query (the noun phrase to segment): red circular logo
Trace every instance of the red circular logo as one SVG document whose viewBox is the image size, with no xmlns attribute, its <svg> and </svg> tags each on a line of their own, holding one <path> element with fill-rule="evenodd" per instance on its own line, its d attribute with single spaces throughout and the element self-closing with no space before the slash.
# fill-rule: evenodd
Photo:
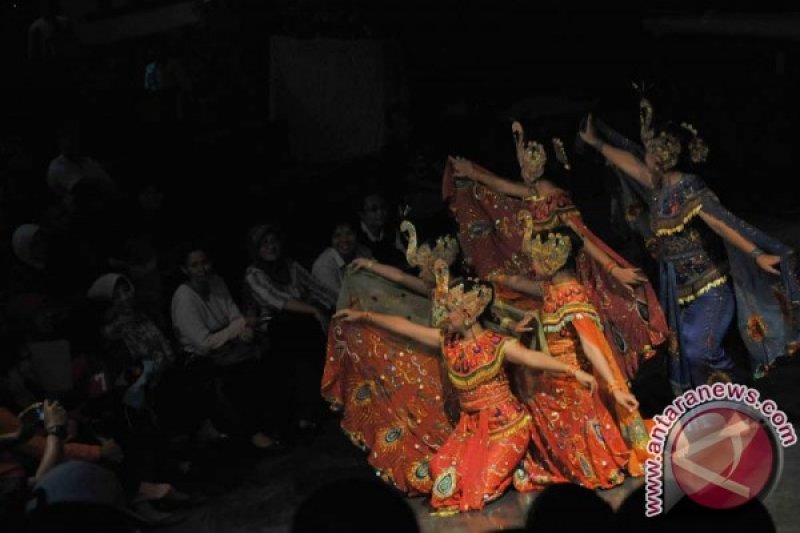
<svg viewBox="0 0 800 533">
<path fill-rule="evenodd" d="M 720 407 L 706 410 L 682 423 L 675 435 L 671 452 L 672 471 L 677 484 L 685 494 L 701 505 L 717 509 L 727 509 L 739 506 L 759 496 L 772 478 L 775 461 L 774 444 L 767 430 L 759 420 L 740 410 Z"/>
</svg>

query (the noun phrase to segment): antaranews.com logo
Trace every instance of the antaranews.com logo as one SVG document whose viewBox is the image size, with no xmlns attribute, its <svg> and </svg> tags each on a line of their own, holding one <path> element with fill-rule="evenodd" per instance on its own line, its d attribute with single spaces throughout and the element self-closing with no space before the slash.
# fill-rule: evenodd
<svg viewBox="0 0 800 533">
<path fill-rule="evenodd" d="M 786 414 L 771 400 L 760 402 L 760 392 L 741 384 L 715 383 L 687 391 L 677 398 L 659 415 L 655 416 L 648 447 L 652 457 L 646 463 L 646 516 L 651 517 L 667 512 L 685 495 L 702 505 L 718 509 L 727 509 L 739 506 L 755 498 L 765 499 L 778 484 L 783 464 L 783 448 L 797 443 L 796 433 Z"/>
</svg>

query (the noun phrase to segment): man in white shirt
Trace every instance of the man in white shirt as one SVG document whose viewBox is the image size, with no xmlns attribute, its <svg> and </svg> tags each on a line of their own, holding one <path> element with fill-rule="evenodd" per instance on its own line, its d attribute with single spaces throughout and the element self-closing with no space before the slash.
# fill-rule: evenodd
<svg viewBox="0 0 800 533">
<path fill-rule="evenodd" d="M 112 187 L 112 181 L 101 165 L 92 158 L 82 155 L 80 144 L 80 132 L 77 126 L 73 125 L 63 129 L 59 136 L 59 144 L 60 154 L 52 160 L 48 168 L 47 182 L 51 190 L 60 197 L 65 198 L 70 194 L 77 183 L 83 180 L 91 180 Z"/>
<path fill-rule="evenodd" d="M 332 237 L 332 246 L 323 251 L 315 261 L 312 268 L 312 275 L 322 284 L 337 295 L 340 290 L 346 267 L 352 260 L 358 257 L 372 257 L 370 250 L 357 242 L 356 233 L 352 224 L 348 222 L 339 222 L 334 227 Z"/>
</svg>

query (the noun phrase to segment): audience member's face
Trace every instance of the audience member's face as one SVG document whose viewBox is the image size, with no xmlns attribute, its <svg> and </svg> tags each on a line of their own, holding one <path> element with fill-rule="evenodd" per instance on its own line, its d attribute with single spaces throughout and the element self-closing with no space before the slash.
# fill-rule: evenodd
<svg viewBox="0 0 800 533">
<path fill-rule="evenodd" d="M 378 195 L 370 195 L 365 198 L 361 218 L 368 227 L 377 229 L 383 227 L 387 219 L 387 210 L 383 198 Z"/>
<path fill-rule="evenodd" d="M 133 303 L 134 293 L 133 289 L 128 282 L 123 280 L 117 283 L 114 289 L 113 299 L 113 303 L 122 306 L 129 306 Z"/>
<path fill-rule="evenodd" d="M 333 233 L 332 240 L 332 247 L 345 259 L 352 257 L 355 253 L 356 249 L 356 236 L 351 226 L 346 224 L 343 224 L 336 227 Z"/>
<path fill-rule="evenodd" d="M 270 233 L 265 235 L 261 242 L 259 249 L 259 256 L 263 261 L 268 262 L 276 261 L 282 257 L 282 245 L 278 236 L 274 233 Z"/>
<path fill-rule="evenodd" d="M 212 265 L 208 257 L 204 251 L 200 250 L 196 250 L 191 252 L 187 257 L 186 263 L 184 269 L 184 273 L 189 277 L 190 281 L 201 284 L 208 283 L 212 270 Z"/>
</svg>

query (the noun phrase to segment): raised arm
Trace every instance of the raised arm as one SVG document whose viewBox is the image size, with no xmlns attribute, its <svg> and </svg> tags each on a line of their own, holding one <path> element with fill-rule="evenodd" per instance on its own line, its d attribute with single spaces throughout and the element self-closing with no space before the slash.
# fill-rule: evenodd
<svg viewBox="0 0 800 533">
<path fill-rule="evenodd" d="M 592 338 L 583 333 L 583 328 L 577 328 L 578 334 L 584 353 L 591 363 L 594 368 L 606 384 L 609 390 L 614 397 L 616 402 L 631 410 L 638 408 L 638 402 L 632 394 L 622 388 L 622 384 L 617 382 L 607 361 L 599 346 L 596 345 Z M 588 319 L 583 319 L 585 324 L 591 321 Z M 602 338 L 598 331 L 595 337 Z M 589 327 L 597 327 L 593 325 Z"/>
<path fill-rule="evenodd" d="M 67 416 L 65 411 L 58 402 L 51 402 L 46 400 L 44 403 L 44 425 L 48 434 L 46 444 L 44 455 L 38 466 L 34 479 L 31 482 L 39 481 L 45 474 L 61 461 L 63 454 L 63 436 L 66 431 Z"/>
<path fill-rule="evenodd" d="M 456 177 L 462 177 L 476 181 L 484 185 L 495 192 L 509 196 L 522 198 L 531 196 L 532 192 L 530 187 L 523 183 L 511 181 L 484 170 L 480 169 L 474 165 L 468 160 L 461 158 L 449 156 L 447 162 L 452 166 Z"/>
<path fill-rule="evenodd" d="M 593 147 L 612 164 L 617 167 L 630 177 L 649 189 L 654 188 L 654 178 L 651 172 L 647 167 L 644 162 L 630 152 L 612 146 L 602 141 L 597 135 L 592 123 L 592 118 L 590 114 L 586 122 L 586 127 L 579 133 L 583 141 Z"/>
<path fill-rule="evenodd" d="M 524 347 L 516 341 L 510 341 L 505 346 L 504 351 L 506 360 L 512 363 L 523 365 L 534 369 L 556 373 L 571 374 L 583 385 L 593 391 L 596 389 L 597 384 L 595 379 L 590 375 L 579 369 L 575 369 L 542 352 L 528 349 Z"/>
<path fill-rule="evenodd" d="M 441 334 L 439 329 L 423 326 L 412 322 L 404 318 L 377 313 L 368 312 L 350 309 L 341 309 L 334 315 L 334 319 L 339 318 L 346 322 L 359 322 L 371 324 L 396 334 L 413 340 L 432 348 L 440 348 Z"/>
<path fill-rule="evenodd" d="M 543 295 L 542 281 L 536 281 L 524 276 L 518 275 L 496 274 L 491 276 L 490 280 L 507 287 L 515 291 L 532 296 L 536 298 L 541 298 Z"/>
<path fill-rule="evenodd" d="M 588 240 L 577 223 L 572 220 L 565 220 L 566 224 L 581 237 L 584 248 L 589 255 L 605 268 L 608 273 L 630 290 L 634 290 L 636 286 L 648 281 L 647 277 L 637 268 L 631 268 L 620 266 L 616 261 L 589 239 Z"/>
<path fill-rule="evenodd" d="M 769 273 L 777 275 L 781 273 L 775 268 L 780 262 L 780 256 L 767 254 L 761 250 L 754 244 L 724 222 L 702 210 L 699 213 L 700 218 L 716 233 L 721 237 L 752 257 L 753 257 L 760 268 Z"/>
<path fill-rule="evenodd" d="M 383 264 L 367 258 L 357 258 L 350 264 L 356 271 L 362 269 L 372 272 L 388 280 L 401 285 L 414 292 L 423 296 L 430 297 L 431 289 L 419 277 L 408 274 L 393 266 Z"/>
</svg>

